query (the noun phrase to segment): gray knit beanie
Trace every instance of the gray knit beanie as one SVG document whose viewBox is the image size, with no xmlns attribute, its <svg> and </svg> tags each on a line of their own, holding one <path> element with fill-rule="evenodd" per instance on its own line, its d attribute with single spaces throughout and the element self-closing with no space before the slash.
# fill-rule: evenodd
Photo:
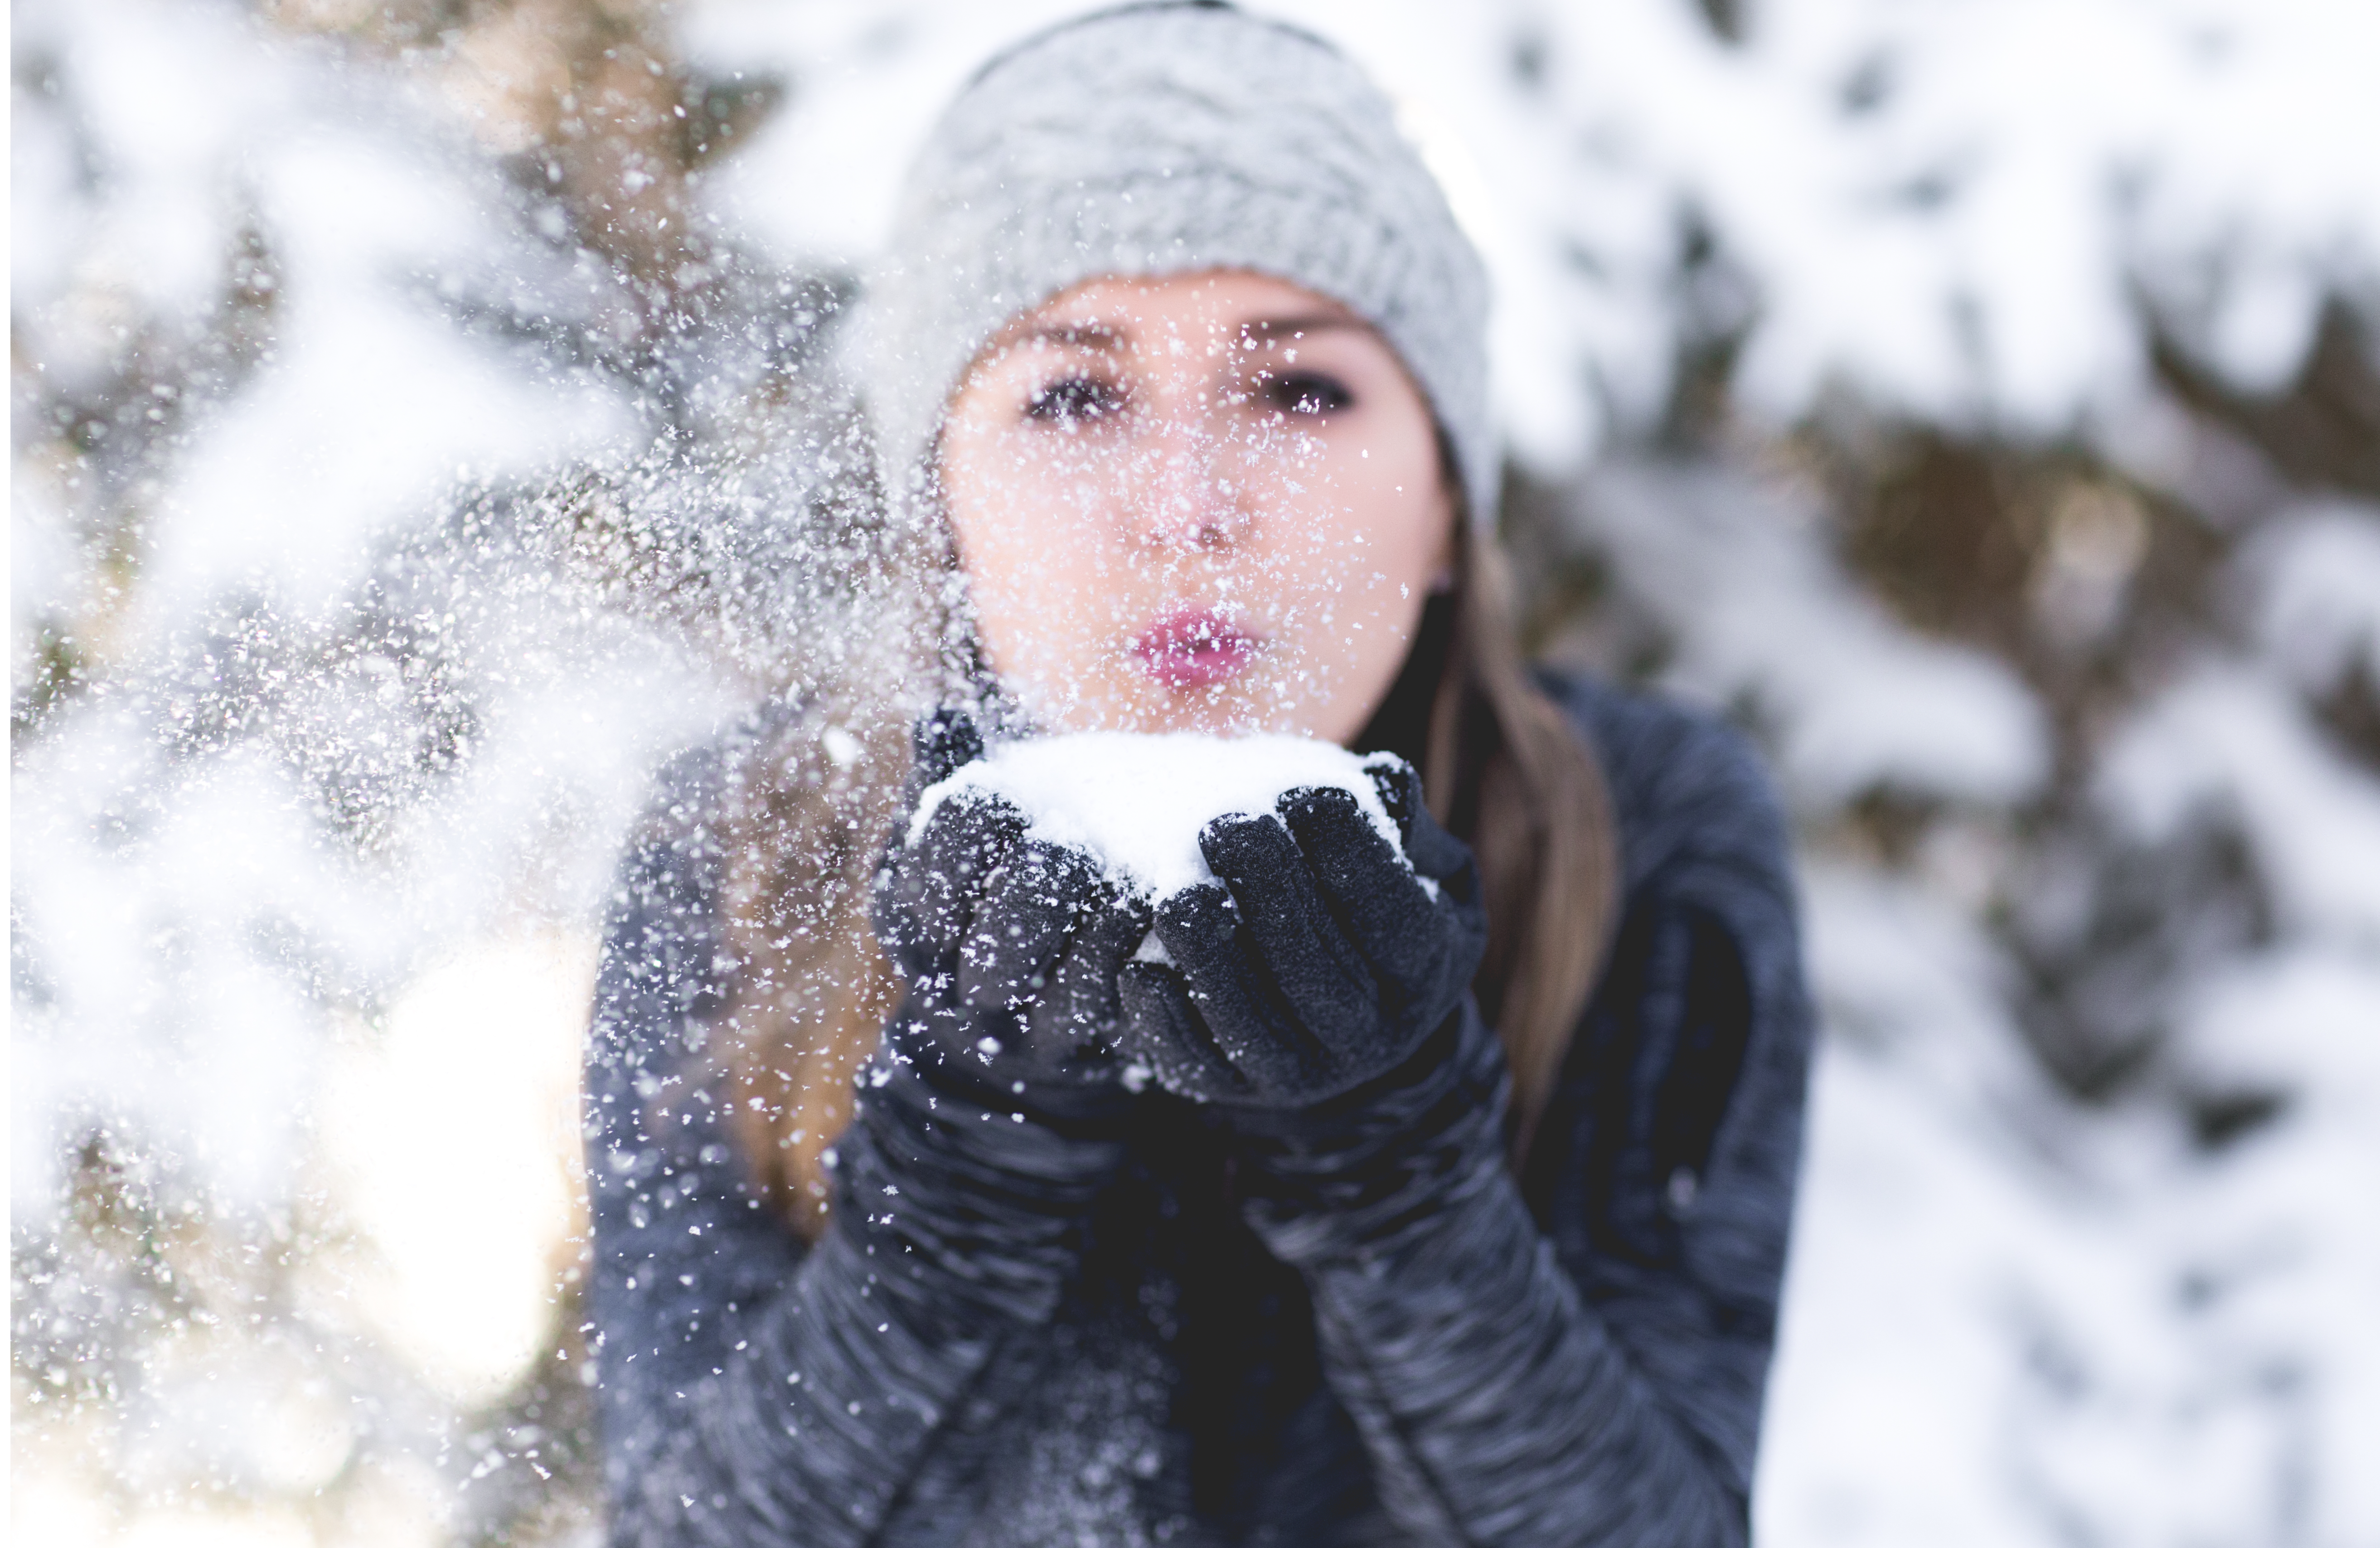
<svg viewBox="0 0 2380 1548">
<path fill-rule="evenodd" d="M 1500 465 L 1487 395 L 1485 270 L 1436 182 L 1398 128 L 1390 102 L 1342 54 L 1308 33 L 1213 3 L 1131 6 L 1063 24 L 994 58 L 946 110 L 905 180 L 888 257 L 872 278 L 867 306 L 868 387 L 888 491 L 905 506 L 925 491 L 929 459 L 949 396 L 967 364 L 1011 318 L 1086 279 L 1238 268 L 1269 274 L 1342 302 L 1379 330 L 1424 391 L 1451 447 L 1474 521 L 1492 521 Z"/>
</svg>

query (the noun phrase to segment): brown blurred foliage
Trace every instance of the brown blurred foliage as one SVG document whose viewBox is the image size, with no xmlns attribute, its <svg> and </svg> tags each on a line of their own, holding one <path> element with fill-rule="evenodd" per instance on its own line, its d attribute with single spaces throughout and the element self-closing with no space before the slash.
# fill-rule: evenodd
<svg viewBox="0 0 2380 1548">
<path fill-rule="evenodd" d="M 577 237 L 642 282 L 654 304 L 708 279 L 708 247 L 688 222 L 687 177 L 695 168 L 727 147 L 773 105 L 774 87 L 713 81 L 698 89 L 670 51 L 661 0 L 270 0 L 265 13 L 291 30 L 335 35 L 397 61 L 431 82 L 485 145 L 550 188 L 573 214 Z"/>
</svg>

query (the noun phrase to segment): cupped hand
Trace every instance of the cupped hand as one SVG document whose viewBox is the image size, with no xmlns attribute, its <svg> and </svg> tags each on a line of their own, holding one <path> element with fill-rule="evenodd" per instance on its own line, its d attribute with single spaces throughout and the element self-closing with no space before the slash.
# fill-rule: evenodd
<svg viewBox="0 0 2380 1548">
<path fill-rule="evenodd" d="M 1156 908 L 1155 935 L 1169 961 L 1130 960 L 1118 981 L 1126 1020 L 1117 1051 L 1168 1090 L 1195 1100 L 1272 1110 L 1312 1107 L 1395 1069 L 1459 1007 L 1486 946 L 1486 919 L 1472 853 L 1429 817 L 1414 771 L 1402 765 L 1374 774 L 1402 840 L 1402 853 L 1388 842 L 1345 789 L 1301 787 L 1281 796 L 1272 813 L 1219 818 L 1200 835 L 1201 850 L 1217 879 L 1173 895 Z"/>
<path fill-rule="evenodd" d="M 877 934 L 899 970 L 905 995 L 886 1033 L 892 1051 L 930 1079 L 987 1104 L 1061 1117 L 1088 1117 L 1119 1106 L 1124 1101 L 1111 1044 L 1121 1021 L 1116 973 L 1149 928 L 1150 910 L 1105 878 L 1099 863 L 1086 852 L 1027 836 L 1025 814 L 999 796 L 964 788 L 942 800 L 912 840 L 905 823 L 896 829 L 875 892 Z"/>
</svg>

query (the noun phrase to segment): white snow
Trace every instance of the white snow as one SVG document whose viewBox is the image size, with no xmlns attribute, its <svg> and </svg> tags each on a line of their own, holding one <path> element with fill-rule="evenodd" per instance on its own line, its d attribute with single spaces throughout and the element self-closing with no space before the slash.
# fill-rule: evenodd
<svg viewBox="0 0 2380 1548">
<path fill-rule="evenodd" d="M 2380 504 L 2331 497 L 2277 515 L 2252 542 L 2248 562 L 2257 593 L 2252 620 L 2262 644 L 2281 668 L 2310 692 L 2321 693 L 2358 665 L 2380 681 Z"/>
<path fill-rule="evenodd" d="M 1304 786 L 1345 788 L 1402 860 L 1401 839 L 1367 771 L 1402 762 L 1391 754 L 1357 755 L 1329 742 L 1287 734 L 1221 737 L 1195 733 L 1086 732 L 1005 742 L 924 792 L 907 835 L 913 845 L 943 801 L 975 790 L 1006 798 L 1026 814 L 1029 836 L 1087 850 L 1103 860 L 1112 880 L 1157 900 L 1214 877 L 1199 847 L 1198 834 L 1214 819 L 1231 813 L 1271 813 L 1281 794 Z"/>
<path fill-rule="evenodd" d="M 1917 636 L 1853 586 L 1826 545 L 1822 515 L 1805 496 L 1720 469 L 1682 469 L 1610 457 L 1582 484 L 1581 498 L 1592 534 L 1609 547 L 1632 590 L 1674 634 L 1677 650 L 1662 686 L 1721 713 L 1749 703 L 1755 718 L 1770 723 L 1788 792 L 1807 809 L 1830 809 L 1877 786 L 1964 801 L 2010 801 L 2031 793 L 2045 774 L 2048 751 L 2039 709 L 2012 671 L 1981 652 Z"/>
<path fill-rule="evenodd" d="M 2265 675 L 2231 664 L 2211 664 L 2186 676 L 2141 709 L 2114 737 L 2100 766 L 2098 796 L 2114 820 L 2152 839 L 2214 805 L 2237 814 L 2255 838 L 2263 872 L 2286 923 L 2324 937 L 2374 945 L 2380 935 L 2380 792 L 2321 738 Z"/>
</svg>

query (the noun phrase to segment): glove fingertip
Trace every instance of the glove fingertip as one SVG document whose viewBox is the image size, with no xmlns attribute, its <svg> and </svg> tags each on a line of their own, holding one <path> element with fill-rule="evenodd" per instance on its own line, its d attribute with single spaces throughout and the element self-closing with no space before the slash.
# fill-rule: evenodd
<svg viewBox="0 0 2380 1548">
<path fill-rule="evenodd" d="M 1395 754 L 1381 753 L 1366 760 L 1365 768 L 1402 843 L 1411 842 L 1416 813 L 1427 812 L 1426 798 L 1419 774 L 1412 764 Z"/>
<path fill-rule="evenodd" d="M 1232 812 L 1212 819 L 1199 833 L 1199 846 L 1210 870 L 1227 884 L 1237 884 L 1247 879 L 1269 875 L 1296 859 L 1296 846 L 1282 820 L 1274 813 Z"/>
<path fill-rule="evenodd" d="M 1368 858 L 1380 862 L 1395 862 L 1395 852 L 1390 839 L 1380 832 L 1352 793 L 1338 786 L 1289 792 L 1281 799 L 1281 818 L 1301 850 L 1311 859 L 1329 858 L 1343 860 Z"/>
<path fill-rule="evenodd" d="M 913 762 L 929 784 L 939 782 L 984 756 L 985 744 L 975 720 L 964 706 L 946 705 L 915 724 L 912 737 Z"/>
<path fill-rule="evenodd" d="M 1106 884 L 1105 900 L 1111 913 L 1119 921 L 1118 930 L 1136 939 L 1147 935 L 1155 925 L 1156 907 L 1153 899 L 1133 887 L 1111 879 Z"/>
<path fill-rule="evenodd" d="M 1016 845 L 1011 868 L 1031 883 L 1044 901 L 1075 914 L 1087 913 L 1099 900 L 1103 879 L 1101 867 L 1085 849 L 1032 836 L 1028 832 Z"/>
<path fill-rule="evenodd" d="M 1156 906 L 1152 926 L 1159 942 L 1176 961 L 1203 959 L 1214 946 L 1228 941 L 1233 929 L 1230 894 L 1220 883 L 1200 882 L 1169 896 Z"/>
<path fill-rule="evenodd" d="M 1024 813 L 997 793 L 970 786 L 953 791 L 936 809 L 910 852 L 929 863 L 950 867 L 958 876 L 985 876 L 1002 865 L 1026 836 L 1029 823 Z"/>
</svg>

